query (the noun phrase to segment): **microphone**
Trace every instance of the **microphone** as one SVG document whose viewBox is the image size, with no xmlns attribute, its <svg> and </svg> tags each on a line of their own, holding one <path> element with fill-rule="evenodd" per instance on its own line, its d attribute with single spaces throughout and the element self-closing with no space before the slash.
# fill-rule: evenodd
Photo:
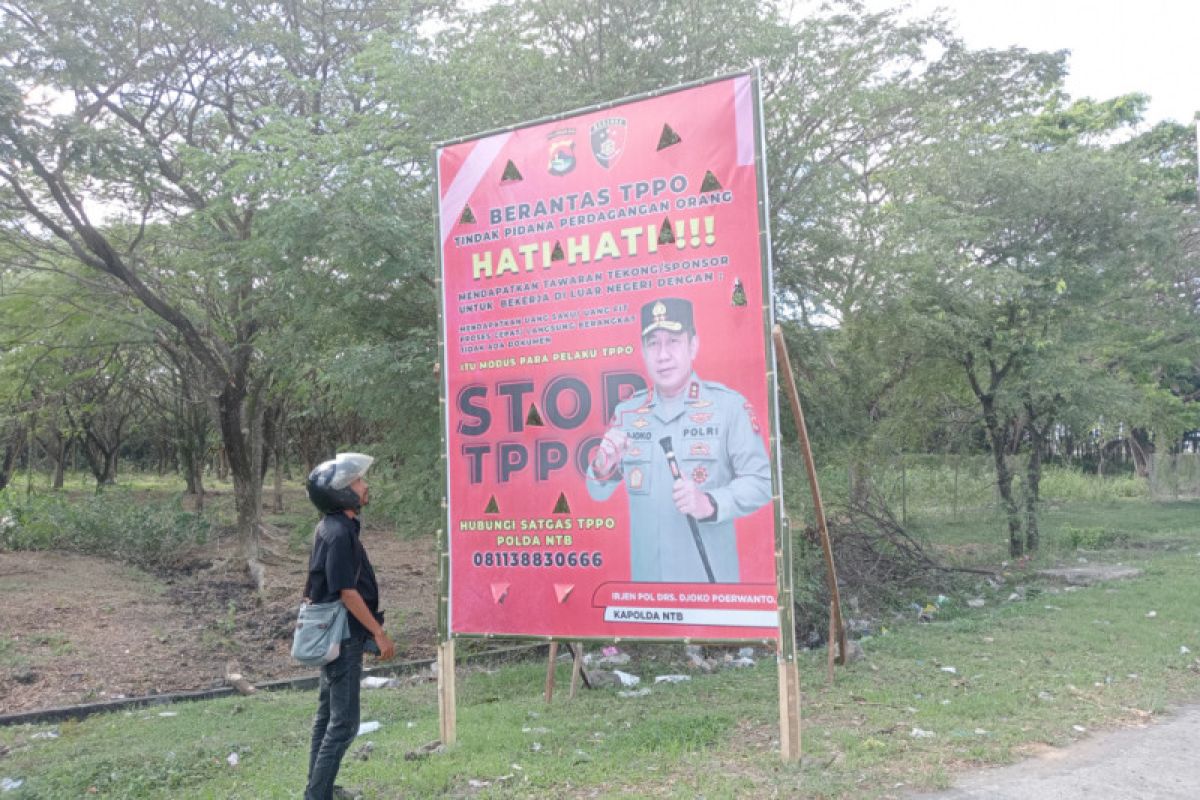
<svg viewBox="0 0 1200 800">
<path fill-rule="evenodd" d="M 706 573 L 709 583 L 717 583 L 698 527 L 697 520 L 691 515 L 687 513 L 686 518 L 696 547 Z M 679 480 L 682 476 L 673 448 L 672 438 L 668 435 L 661 438 L 659 443 L 666 457 L 669 469 L 674 479 Z"/>
</svg>

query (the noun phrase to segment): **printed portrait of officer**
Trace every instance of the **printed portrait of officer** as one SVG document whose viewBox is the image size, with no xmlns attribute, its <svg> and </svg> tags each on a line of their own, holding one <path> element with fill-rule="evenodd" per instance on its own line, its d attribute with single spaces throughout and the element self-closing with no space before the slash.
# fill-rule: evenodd
<svg viewBox="0 0 1200 800">
<path fill-rule="evenodd" d="M 753 408 L 741 394 L 721 384 L 699 378 L 692 368 L 700 346 L 690 300 L 663 298 L 644 305 L 640 317 L 641 348 L 649 388 L 637 392 L 617 406 L 611 426 L 595 450 L 588 471 L 587 488 L 594 500 L 608 500 L 623 483 L 630 505 L 631 580 L 645 582 L 740 582 L 734 520 L 763 507 L 771 498 L 770 462 Z"/>
</svg>

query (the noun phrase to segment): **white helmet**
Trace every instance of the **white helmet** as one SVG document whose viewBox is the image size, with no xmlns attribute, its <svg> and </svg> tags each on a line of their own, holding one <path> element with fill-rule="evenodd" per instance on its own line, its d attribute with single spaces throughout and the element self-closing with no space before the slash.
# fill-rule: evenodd
<svg viewBox="0 0 1200 800">
<path fill-rule="evenodd" d="M 355 480 L 364 477 L 374 460 L 373 457 L 358 453 L 340 453 L 332 460 L 323 462 L 313 469 L 306 482 L 306 487 L 309 498 L 318 509 L 324 513 L 332 513 L 347 509 L 357 511 L 360 507 L 360 501 L 357 495 L 348 488 Z"/>
</svg>

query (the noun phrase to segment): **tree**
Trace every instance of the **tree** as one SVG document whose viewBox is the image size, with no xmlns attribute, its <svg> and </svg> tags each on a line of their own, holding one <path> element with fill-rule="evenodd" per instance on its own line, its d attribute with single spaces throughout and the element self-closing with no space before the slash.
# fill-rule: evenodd
<svg viewBox="0 0 1200 800">
<path fill-rule="evenodd" d="M 995 465 L 997 487 L 1007 520 L 1010 555 L 1018 556 L 1038 548 L 1037 507 L 1041 444 L 1068 409 L 1100 418 L 1105 385 L 1129 383 L 1109 354 L 1131 348 L 1129 310 L 1148 308 L 1157 276 L 1173 259 L 1171 218 L 1153 196 L 1136 183 L 1128 160 L 1105 150 L 1069 144 L 1049 150 L 1002 143 L 996 147 L 947 149 L 938 168 L 930 171 L 911 222 L 919 248 L 911 256 L 912 276 L 904 317 L 912 335 L 913 350 L 958 366 L 976 400 Z M 1010 457 L 1027 437 L 1032 439 L 1024 514 L 1018 505 Z"/>
<path fill-rule="evenodd" d="M 8 185 L 2 203 L 18 223 L 11 231 L 31 263 L 68 256 L 92 270 L 95 280 L 152 313 L 159 345 L 194 363 L 215 416 L 231 469 L 243 556 L 261 587 L 263 574 L 259 536 L 262 486 L 263 418 L 278 367 L 264 356 L 290 316 L 289 275 L 320 258 L 299 244 L 282 248 L 278 236 L 296 224 L 288 216 L 303 199 L 326 196 L 337 175 L 315 174 L 288 154 L 320 150 L 322 138 L 350 124 L 359 110 L 359 90 L 350 63 L 372 38 L 416 25 L 419 15 L 372 2 L 303 0 L 286 4 L 159 2 L 112 0 L 91 4 L 54 0 L 0 5 L 0 59 L 7 75 L 0 88 L 0 178 Z"/>
</svg>

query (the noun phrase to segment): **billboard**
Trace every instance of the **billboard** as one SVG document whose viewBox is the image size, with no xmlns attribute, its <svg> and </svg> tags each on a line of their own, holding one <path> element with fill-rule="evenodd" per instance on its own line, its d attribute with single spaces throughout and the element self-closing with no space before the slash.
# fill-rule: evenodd
<svg viewBox="0 0 1200 800">
<path fill-rule="evenodd" d="M 770 298 L 757 84 L 754 74 L 741 74 L 610 104 L 442 145 L 436 149 L 447 496 L 444 623 L 450 636 L 552 636 L 558 638 L 744 640 L 778 639 L 776 458 L 769 342 Z"/>
</svg>

